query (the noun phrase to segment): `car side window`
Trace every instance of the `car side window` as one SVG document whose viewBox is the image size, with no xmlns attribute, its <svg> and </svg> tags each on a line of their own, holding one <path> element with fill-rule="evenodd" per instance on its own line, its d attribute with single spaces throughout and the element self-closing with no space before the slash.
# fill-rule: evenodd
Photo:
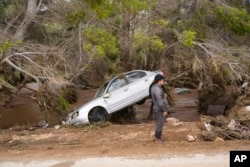
<svg viewBox="0 0 250 167">
<path fill-rule="evenodd" d="M 117 78 L 114 80 L 113 81 L 108 89 L 108 92 L 111 92 L 120 88 L 126 85 L 127 85 L 125 78 Z"/>
<path fill-rule="evenodd" d="M 126 74 L 127 80 L 128 78 L 129 83 L 131 83 L 137 80 L 146 76 L 146 73 L 142 71 L 136 71 L 134 72 L 133 72 Z"/>
</svg>

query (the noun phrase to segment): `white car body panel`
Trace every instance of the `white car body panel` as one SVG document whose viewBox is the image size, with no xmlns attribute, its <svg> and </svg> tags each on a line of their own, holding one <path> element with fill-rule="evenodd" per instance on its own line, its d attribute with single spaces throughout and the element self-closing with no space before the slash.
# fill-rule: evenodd
<svg viewBox="0 0 250 167">
<path fill-rule="evenodd" d="M 107 112 L 110 113 L 112 113 L 118 110 L 127 106 L 127 105 L 126 101 L 127 102 L 129 101 L 130 95 L 128 89 L 129 89 L 128 85 L 125 86 L 112 92 L 108 93 L 110 95 L 106 98 L 104 98 L 104 100 L 106 103 L 109 109 Z"/>
<path fill-rule="evenodd" d="M 153 81 L 156 74 L 163 74 L 162 71 L 153 71 L 155 72 L 140 70 L 135 70 L 123 74 L 122 77 L 116 77 L 110 80 L 105 87 L 101 87 L 98 91 L 103 88 L 106 91 L 101 92 L 101 97 L 96 97 L 99 92 L 97 92 L 94 99 L 78 108 L 78 109 L 68 114 L 68 116 L 66 119 L 66 125 L 76 125 L 85 124 L 89 123 L 89 114 L 93 108 L 98 107 L 105 109 L 108 114 L 111 114 L 122 109 L 130 106 L 135 104 L 149 96 L 149 86 Z M 120 86 L 126 81 L 126 85 L 119 88 L 116 88 L 117 85 Z M 137 74 L 142 74 L 143 76 L 139 76 L 139 80 Z M 127 78 L 127 76 L 130 77 L 132 78 Z"/>
<path fill-rule="evenodd" d="M 142 78 L 142 80 L 139 80 L 134 82 L 128 85 L 141 85 L 139 86 L 132 86 L 130 87 L 130 91 L 129 91 L 131 96 L 130 97 L 131 101 L 139 101 L 147 96 L 149 96 L 149 90 L 148 90 L 151 83 L 153 82 L 154 78 L 155 77 L 151 77 L 149 78 L 146 77 Z"/>
</svg>

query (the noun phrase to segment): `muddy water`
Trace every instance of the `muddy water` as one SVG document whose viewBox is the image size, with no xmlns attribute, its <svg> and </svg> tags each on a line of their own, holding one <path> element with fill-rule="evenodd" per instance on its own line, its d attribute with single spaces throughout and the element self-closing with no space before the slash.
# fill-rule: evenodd
<svg viewBox="0 0 250 167">
<path fill-rule="evenodd" d="M 40 121 L 44 119 L 42 113 L 36 103 L 30 97 L 32 96 L 32 92 L 26 90 L 22 90 L 18 95 L 18 96 L 9 103 L 8 107 L 0 108 L 0 129 L 5 129 L 11 127 L 15 125 L 36 125 Z M 195 91 L 191 91 L 191 92 L 187 94 L 175 95 L 176 105 L 169 108 L 170 113 L 171 111 L 170 117 L 174 117 L 182 121 L 199 121 L 199 114 L 197 110 L 197 94 Z M 77 102 L 71 104 L 69 111 L 71 111 L 76 108 L 84 104 L 92 99 L 97 89 L 91 89 L 89 90 L 78 90 L 77 94 L 78 98 Z M 143 105 L 136 105 L 136 117 L 140 119 L 144 119 L 148 116 L 151 104 L 150 100 Z"/>
<path fill-rule="evenodd" d="M 9 128 L 15 125 L 23 125 L 30 124 L 28 125 L 36 124 L 41 120 L 43 120 L 43 116 L 39 109 L 39 107 L 35 104 L 29 103 L 27 104 L 11 105 L 11 106 L 4 108 L 0 109 L 0 128 L 4 129 Z"/>
<path fill-rule="evenodd" d="M 0 129 L 6 129 L 12 127 L 16 125 L 27 125 L 31 126 L 38 125 L 36 124 L 40 121 L 45 119 L 44 118 L 42 111 L 40 111 L 39 107 L 36 103 L 31 97 L 34 92 L 28 89 L 24 88 L 17 94 L 17 96 L 10 101 L 8 105 L 8 107 L 4 107 L 0 108 Z M 89 90 L 78 90 L 78 98 L 77 102 L 71 104 L 69 111 L 71 111 L 74 109 L 78 108 L 78 107 L 92 99 L 96 91 L 96 89 L 91 89 Z M 51 117 L 49 121 L 50 123 L 50 121 L 58 123 L 58 119 Z"/>
<path fill-rule="evenodd" d="M 31 98 L 34 92 L 29 89 L 25 88 L 22 88 L 14 98 L 9 102 L 7 107 L 4 107 L 0 108 L 0 129 L 4 129 L 9 128 L 16 125 L 28 125 L 26 124 L 32 125 L 36 125 L 39 121 L 43 120 L 43 115 L 35 101 Z"/>
</svg>

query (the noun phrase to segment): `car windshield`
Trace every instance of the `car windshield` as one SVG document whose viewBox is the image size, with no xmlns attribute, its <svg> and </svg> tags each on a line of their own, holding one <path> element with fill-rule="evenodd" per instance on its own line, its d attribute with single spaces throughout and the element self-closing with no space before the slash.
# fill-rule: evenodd
<svg viewBox="0 0 250 167">
<path fill-rule="evenodd" d="M 94 97 L 95 98 L 97 98 L 103 96 L 104 92 L 105 91 L 107 86 L 108 86 L 109 82 L 105 82 L 107 83 L 103 84 L 101 88 L 99 88 Z"/>
</svg>

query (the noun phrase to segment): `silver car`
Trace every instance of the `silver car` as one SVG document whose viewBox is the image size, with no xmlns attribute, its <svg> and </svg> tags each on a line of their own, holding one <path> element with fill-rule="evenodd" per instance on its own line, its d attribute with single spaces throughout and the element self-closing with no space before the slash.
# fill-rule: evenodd
<svg viewBox="0 0 250 167">
<path fill-rule="evenodd" d="M 156 74 L 163 74 L 163 72 L 159 70 L 154 72 L 141 70 L 134 70 L 121 74 L 107 82 L 97 91 L 93 99 L 87 103 L 81 106 L 76 110 L 68 114 L 66 121 L 66 125 L 80 125 L 94 122 L 103 121 L 107 121 L 109 115 L 124 108 L 128 107 L 135 104 L 143 104 L 149 95 L 149 86 L 153 81 Z"/>
</svg>

